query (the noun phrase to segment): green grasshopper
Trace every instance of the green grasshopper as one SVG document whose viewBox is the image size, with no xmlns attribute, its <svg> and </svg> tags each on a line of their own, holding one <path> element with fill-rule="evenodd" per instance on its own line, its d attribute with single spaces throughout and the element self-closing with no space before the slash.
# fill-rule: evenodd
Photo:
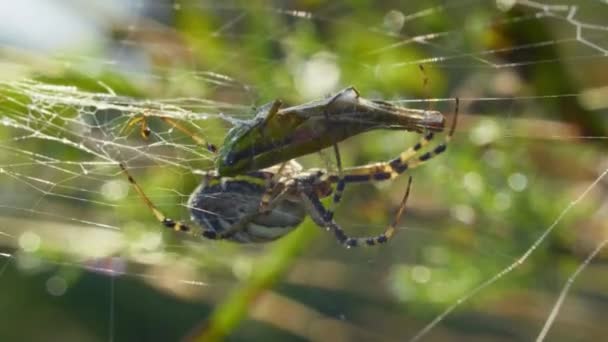
<svg viewBox="0 0 608 342">
<path fill-rule="evenodd" d="M 310 153 L 317 152 L 358 134 L 378 129 L 405 130 L 421 133 L 441 132 L 444 128 L 445 120 L 443 115 L 440 111 L 412 109 L 377 100 L 367 100 L 353 87 L 348 87 L 330 97 L 283 109 L 281 100 L 276 100 L 260 107 L 254 118 L 238 122 L 227 134 L 222 145 L 219 149 L 174 119 L 165 116 L 159 118 L 188 135 L 199 144 L 205 146 L 212 153 L 217 153 L 215 167 L 220 176 L 233 176 L 263 169 Z M 132 119 L 127 126 L 140 125 L 140 133 L 145 139 L 151 133 L 146 121 L 147 113 Z"/>
<path fill-rule="evenodd" d="M 411 109 L 399 106 L 384 101 L 364 99 L 354 87 L 349 87 L 328 98 L 286 108 L 281 108 L 281 100 L 276 100 L 261 107 L 253 119 L 238 124 L 229 131 L 219 151 L 215 166 L 221 176 L 232 176 L 266 168 L 311 153 L 319 151 L 358 134 L 378 129 L 408 130 L 420 133 L 442 131 L 445 123 L 444 116 L 439 111 Z"/>
</svg>

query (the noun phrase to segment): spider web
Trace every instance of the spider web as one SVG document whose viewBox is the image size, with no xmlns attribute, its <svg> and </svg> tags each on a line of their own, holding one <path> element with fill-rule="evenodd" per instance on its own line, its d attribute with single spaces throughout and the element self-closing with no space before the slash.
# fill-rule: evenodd
<svg viewBox="0 0 608 342">
<path fill-rule="evenodd" d="M 454 96 L 461 98 L 461 120 L 449 152 L 415 171 L 412 197 L 396 239 L 378 249 L 342 250 L 327 236 L 308 248 L 276 289 L 258 303 L 234 336 L 244 338 L 431 340 L 437 339 L 524 340 L 532 339 L 595 340 L 606 333 L 602 320 L 607 310 L 603 248 L 607 244 L 605 143 L 608 46 L 607 3 L 603 1 L 542 2 L 526 1 L 457 1 L 387 6 L 364 10 L 344 4 L 280 4 L 263 8 L 231 3 L 179 2 L 127 2 L 110 7 L 99 2 L 82 5 L 47 2 L 56 27 L 51 30 L 43 17 L 32 23 L 27 33 L 2 30 L 0 95 L 0 255 L 4 260 L 0 265 L 0 306 L 19 323 L 0 331 L 5 340 L 28 336 L 33 339 L 92 340 L 173 340 L 187 335 L 240 280 L 251 274 L 254 261 L 267 247 L 198 241 L 163 234 L 116 166 L 125 161 L 154 203 L 173 218 L 187 217 L 186 202 L 202 173 L 213 167 L 213 156 L 183 133 L 153 118 L 160 115 L 184 121 L 203 138 L 219 143 L 230 126 L 251 117 L 255 107 L 278 97 L 295 104 L 330 93 L 353 83 L 364 95 L 418 108 L 436 108 L 450 116 Z M 350 234 L 365 235 L 381 231 L 388 224 L 405 187 L 404 176 L 394 182 L 349 187 L 335 217 Z M 400 132 L 376 132 L 341 143 L 346 166 L 389 159 L 417 138 Z M 32 1 L 7 10 L 2 25 L 9 25 L 42 4 Z M 128 121 L 140 114 L 149 114 L 152 136 L 144 140 Z M 332 167 L 330 156 L 301 158 L 307 167 Z M 424 82 L 418 66 L 423 64 L 428 83 Z"/>
</svg>

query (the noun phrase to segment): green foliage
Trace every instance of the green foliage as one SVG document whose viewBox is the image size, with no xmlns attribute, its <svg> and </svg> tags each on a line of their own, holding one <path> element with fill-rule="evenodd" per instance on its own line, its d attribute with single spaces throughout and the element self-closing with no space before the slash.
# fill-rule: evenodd
<svg viewBox="0 0 608 342">
<path fill-rule="evenodd" d="M 155 37 L 167 35 L 172 38 L 139 42 L 147 36 L 127 36 L 146 60 L 145 76 L 108 67 L 93 74 L 84 67 L 61 67 L 48 56 L 53 72 L 28 64 L 24 77 L 49 85 L 70 85 L 82 92 L 113 93 L 139 103 L 127 112 L 57 101 L 43 113 L 29 110 L 41 100 L 9 87 L 13 80 L 0 84 L 0 118 L 25 119 L 29 128 L 58 140 L 24 138 L 26 129 L 0 124 L 0 171 L 3 205 L 11 218 L 0 230 L 11 237 L 15 259 L 43 263 L 21 275 L 9 269 L 13 281 L 4 287 L 0 305 L 21 321 L 9 332 L 0 332 L 0 339 L 15 339 L 16 331 L 28 331 L 31 320 L 25 313 L 34 311 L 39 321 L 58 319 L 63 330 L 74 330 L 75 339 L 105 340 L 110 299 L 116 307 L 112 334 L 118 339 L 179 339 L 191 333 L 195 340 L 292 338 L 311 338 L 316 323 L 329 321 L 349 338 L 372 331 L 383 334 L 374 338 L 403 338 L 421 330 L 421 325 L 520 257 L 585 189 L 605 154 L 603 145 L 565 139 L 541 140 L 542 125 L 558 124 L 572 134 L 605 136 L 605 122 L 577 102 L 577 97 L 565 96 L 533 103 L 526 96 L 580 93 L 563 63 L 542 63 L 508 71 L 519 83 L 519 90 L 505 95 L 496 90 L 494 75 L 503 71 L 488 64 L 561 59 L 556 45 L 518 52 L 517 47 L 551 40 L 551 26 L 531 20 L 515 25 L 510 20 L 524 15 L 518 12 L 503 13 L 481 3 L 472 10 L 454 6 L 406 22 L 395 33 L 384 26 L 383 19 L 394 6 L 413 14 L 432 5 L 349 1 L 336 10 L 321 1 L 295 2 L 320 14 L 300 21 L 298 14 L 282 12 L 261 2 L 237 2 L 234 9 L 196 1 L 180 1 L 172 25 L 147 33 Z M 201 180 L 198 171 L 213 168 L 213 158 L 187 136 L 152 118 L 149 125 L 157 135 L 144 142 L 135 129 L 130 135 L 123 131 L 126 116 L 138 114 L 146 102 L 174 105 L 201 116 L 186 121 L 189 127 L 218 144 L 235 120 L 252 117 L 255 106 L 280 98 L 292 106 L 309 100 L 298 84 L 301 68 L 320 54 L 335 64 L 341 74 L 335 90 L 354 84 L 366 97 L 393 100 L 463 96 L 460 124 L 446 154 L 411 172 L 414 178 L 411 199 L 395 240 L 373 249 L 346 250 L 308 221 L 290 235 L 272 244 L 251 246 L 180 238 L 168 231 L 163 234 L 164 243 L 146 243 L 161 227 L 130 189 L 130 196 L 111 196 L 128 188 L 114 161 L 127 159 L 139 184 L 159 207 L 172 218 L 187 218 L 186 198 Z M 498 339 L 518 331 L 528 338 L 532 332 L 513 319 L 522 309 L 510 300 L 552 297 L 565 279 L 580 263 L 580 255 L 602 237 L 597 211 L 605 191 L 595 188 L 591 197 L 573 208 L 525 263 L 464 305 L 444 329 L 456 340 L 471 331 Z M 408 178 L 403 176 L 393 181 L 348 186 L 335 218 L 351 235 L 377 235 L 392 219 Z M 389 160 L 417 141 L 419 136 L 383 131 L 355 136 L 340 145 L 345 166 Z M 102 254 L 127 262 L 125 278 L 101 277 L 83 270 L 99 250 L 83 251 L 72 245 L 98 232 L 113 243 Z M 104 160 L 63 142 L 75 128 L 68 125 L 86 111 L 91 126 L 107 127 L 111 135 L 85 134 L 91 147 L 103 145 L 115 160 Z M 39 289 L 54 274 L 67 281 L 69 303 L 59 304 Z M 272 304 L 272 316 L 251 316 L 269 293 L 289 297 L 288 304 Z M 42 248 L 32 253 L 22 251 L 18 240 L 26 230 L 43 236 Z M 452 34 L 443 45 L 410 40 L 413 36 L 434 32 Z M 326 159 L 315 155 L 302 158 L 306 167 L 333 168 L 331 150 Z M 121 296 L 95 299 L 110 281 L 126 284 Z M 412 105 L 437 109 L 452 119 L 453 101 Z M 180 292 L 179 280 L 200 280 L 205 284 L 186 294 Z M 280 321 L 288 315 L 307 321 L 297 328 Z M 41 156 L 55 156 L 62 169 L 38 162 Z M 605 295 L 605 289 L 592 288 L 593 278 L 583 283 L 597 297 Z M 519 318 L 536 325 L 545 312 Z M 516 98 L 513 103 L 480 100 L 495 97 Z M 102 162 L 87 173 L 81 167 L 86 162 Z M 419 64 L 423 63 L 428 82 L 425 88 Z M 321 299 L 307 296 L 309 290 L 322 292 Z M 133 150 L 115 148 L 112 143 L 133 146 Z M 158 158 L 137 158 L 136 150 Z M 139 307 L 143 299 L 161 304 Z M 109 196 L 102 186 L 116 186 Z M 475 314 L 491 323 L 481 326 Z M 44 338 L 33 330 L 27 337 Z M 33 296 L 10 296 L 21 291 Z M 554 120 L 538 124 L 537 118 Z M 142 329 L 151 335 L 136 335 Z"/>
</svg>

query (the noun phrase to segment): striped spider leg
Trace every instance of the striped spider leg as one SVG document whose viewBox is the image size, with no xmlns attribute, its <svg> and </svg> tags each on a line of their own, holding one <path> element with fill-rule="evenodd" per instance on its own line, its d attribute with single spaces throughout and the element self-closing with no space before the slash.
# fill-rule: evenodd
<svg viewBox="0 0 608 342">
<path fill-rule="evenodd" d="M 329 210 L 321 203 L 319 195 L 310 189 L 299 192 L 301 200 L 312 220 L 319 226 L 333 233 L 338 242 L 347 248 L 365 246 L 372 246 L 385 243 L 395 235 L 396 231 L 396 227 L 399 223 L 404 212 L 411 188 L 412 178 L 411 175 L 408 180 L 407 188 L 399 207 L 390 225 L 380 234 L 375 236 L 359 237 L 351 237 L 337 224 L 333 218 L 333 213 Z M 311 186 L 314 189 L 321 184 L 339 179 L 332 175 L 328 178 L 324 177 L 323 170 L 316 174 L 317 179 L 312 181 L 315 185 Z M 347 179 L 342 181 L 348 183 Z"/>
<path fill-rule="evenodd" d="M 209 142 L 176 120 L 170 117 L 160 115 L 162 116 L 153 116 L 158 118 L 187 135 L 195 142 L 200 145 L 205 146 L 208 151 L 214 154 L 216 154 L 218 150 L 217 146 Z M 152 116 L 148 110 L 136 115 L 128 121 L 123 130 L 128 130 L 137 125 L 140 125 L 139 131 L 142 138 L 146 140 L 148 139 L 151 133 L 148 123 L 148 118 Z"/>
<path fill-rule="evenodd" d="M 407 170 L 413 169 L 427 162 L 436 156 L 441 154 L 446 151 L 447 147 L 453 136 L 457 123 L 459 107 L 459 99 L 455 98 L 455 105 L 454 116 L 450 130 L 445 137 L 443 142 L 434 147 L 433 149 L 418 156 L 419 152 L 433 140 L 435 134 L 432 132 L 427 133 L 420 139 L 418 143 L 404 151 L 397 157 L 389 161 L 370 164 L 344 169 L 342 177 L 346 183 L 359 182 L 365 182 L 392 179 L 396 177 Z M 329 175 L 324 176 L 336 179 L 340 178 L 339 175 Z"/>
</svg>

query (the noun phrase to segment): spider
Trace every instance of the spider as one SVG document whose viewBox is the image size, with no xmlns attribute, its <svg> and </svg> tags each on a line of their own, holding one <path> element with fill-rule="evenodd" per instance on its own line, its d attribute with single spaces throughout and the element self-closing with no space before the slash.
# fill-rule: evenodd
<svg viewBox="0 0 608 342">
<path fill-rule="evenodd" d="M 290 161 L 287 167 L 283 168 L 276 192 L 267 206 L 268 211 L 264 213 L 259 211 L 258 204 L 267 191 L 267 182 L 275 176 L 277 166 L 235 177 L 221 177 L 215 172 L 206 173 L 203 181 L 190 197 L 188 203 L 192 221 L 203 229 L 197 235 L 214 240 L 225 239 L 241 243 L 266 242 L 280 238 L 295 229 L 309 214 L 316 224 L 332 232 L 340 243 L 348 247 L 364 245 L 369 246 L 385 242 L 393 236 L 397 225 L 404 210 L 411 184 L 411 177 L 405 194 L 392 224 L 381 235 L 369 237 L 349 237 L 339 225 L 330 217 L 329 210 L 321 203 L 320 199 L 332 193 L 331 184 L 335 177 L 322 170 L 301 171 L 301 166 L 294 161 Z M 120 164 L 123 172 L 127 173 L 130 182 L 163 226 L 182 232 L 193 233 L 191 226 L 182 222 L 177 222 L 161 213 L 129 174 L 124 165 Z"/>
<path fill-rule="evenodd" d="M 138 194 L 161 224 L 167 228 L 182 232 L 188 232 L 210 239 L 226 239 L 242 243 L 271 241 L 281 237 L 297 227 L 307 215 L 319 226 L 332 232 L 339 243 L 347 247 L 370 246 L 387 242 L 395 233 L 395 227 L 398 223 L 405 208 L 411 185 L 411 176 L 409 179 L 407 189 L 393 221 L 383 233 L 368 237 L 349 237 L 333 218 L 333 209 L 324 206 L 320 199 L 330 196 L 333 192 L 333 204 L 337 205 L 347 183 L 354 183 L 389 180 L 396 177 L 407 170 L 420 166 L 445 151 L 456 127 L 459 102 L 456 98 L 455 114 L 450 130 L 442 142 L 429 151 L 419 155 L 420 150 L 428 144 L 434 136 L 432 132 L 425 134 L 418 143 L 403 152 L 397 157 L 389 161 L 342 169 L 338 149 L 334 143 L 339 171 L 334 173 L 324 169 L 312 169 L 304 171 L 298 163 L 292 160 L 285 163 L 257 171 L 231 177 L 221 176 L 217 170 L 206 173 L 202 182 L 190 196 L 188 203 L 192 221 L 202 229 L 196 234 L 188 224 L 176 221 L 166 216 L 153 204 L 122 163 L 120 167 Z M 259 202 L 267 202 L 262 211 Z"/>
</svg>

